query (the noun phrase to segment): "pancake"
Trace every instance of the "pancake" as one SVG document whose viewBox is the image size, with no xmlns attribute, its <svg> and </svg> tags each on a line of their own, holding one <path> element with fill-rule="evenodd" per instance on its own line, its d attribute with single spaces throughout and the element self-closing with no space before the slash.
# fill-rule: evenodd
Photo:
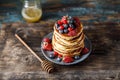
<svg viewBox="0 0 120 80">
<path fill-rule="evenodd" d="M 66 33 L 62 32 L 64 33 L 60 33 L 60 30 L 62 30 L 62 25 L 63 27 L 64 23 L 59 27 L 58 26 L 58 30 L 55 24 L 54 26 L 54 30 L 53 34 L 52 39 L 53 50 L 64 57 L 65 56 L 69 56 L 74 57 L 76 55 L 80 55 L 81 52 L 85 45 L 84 44 L 85 34 L 84 36 L 83 29 L 83 25 L 81 23 L 77 23 L 77 20 L 75 24 L 74 22 L 73 24 L 75 28 L 74 29 L 70 31 L 70 30 L 69 28 L 72 28 L 70 27 L 67 28 L 69 31 L 70 32 Z M 68 35 L 69 33 L 73 34 L 75 35 Z M 63 31 L 65 28 L 64 26 L 64 28 Z M 70 22 L 69 24 L 71 24 Z"/>
</svg>

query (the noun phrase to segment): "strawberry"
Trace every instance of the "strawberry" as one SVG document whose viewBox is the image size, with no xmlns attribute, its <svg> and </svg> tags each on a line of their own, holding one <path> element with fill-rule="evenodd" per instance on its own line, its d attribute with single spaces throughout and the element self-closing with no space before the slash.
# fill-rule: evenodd
<svg viewBox="0 0 120 80">
<path fill-rule="evenodd" d="M 82 54 L 85 54 L 89 52 L 89 49 L 85 47 L 84 49 L 83 47 Z"/>
<path fill-rule="evenodd" d="M 54 53 L 54 56 L 56 56 L 58 55 L 58 53 L 54 51 L 53 55 Z"/>
<path fill-rule="evenodd" d="M 64 24 L 60 21 L 62 20 L 58 20 L 57 24 L 58 23 L 60 25 Z"/>
<path fill-rule="evenodd" d="M 73 62 L 75 60 L 73 58 L 69 56 L 66 56 L 63 58 L 63 62 L 68 63 Z"/>
<path fill-rule="evenodd" d="M 46 42 L 50 43 L 52 41 L 48 38 L 44 38 L 43 41 L 44 42 Z"/>
<path fill-rule="evenodd" d="M 73 30 L 72 26 L 71 28 L 70 26 L 68 29 L 69 32 Z"/>
<path fill-rule="evenodd" d="M 63 30 L 64 28 L 64 26 L 60 26 L 60 30 Z"/>
<path fill-rule="evenodd" d="M 49 44 L 43 46 L 43 49 L 48 51 L 52 51 L 52 44 L 49 43 Z"/>
<path fill-rule="evenodd" d="M 71 30 L 73 31 L 69 31 L 67 35 L 70 36 L 75 36 L 76 34 L 76 30 Z"/>
<path fill-rule="evenodd" d="M 74 19 L 80 26 L 80 21 L 78 17 L 74 17 Z"/>
</svg>

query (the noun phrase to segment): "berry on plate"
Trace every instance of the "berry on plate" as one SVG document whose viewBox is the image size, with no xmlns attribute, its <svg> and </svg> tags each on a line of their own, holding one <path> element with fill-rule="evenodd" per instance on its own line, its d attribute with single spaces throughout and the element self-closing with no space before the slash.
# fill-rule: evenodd
<svg viewBox="0 0 120 80">
<path fill-rule="evenodd" d="M 46 42 L 50 43 L 52 41 L 48 38 L 44 38 L 43 41 L 44 42 Z"/>
<path fill-rule="evenodd" d="M 70 63 L 74 61 L 74 59 L 73 58 L 69 56 L 65 56 L 63 59 L 63 62 L 68 63 Z"/>
<path fill-rule="evenodd" d="M 54 53 L 54 56 L 58 56 L 58 53 L 54 51 L 53 55 Z"/>
<path fill-rule="evenodd" d="M 89 49 L 85 47 L 84 49 L 83 47 L 82 54 L 87 54 L 89 51 Z"/>
<path fill-rule="evenodd" d="M 53 59 L 55 57 L 54 54 L 49 54 L 49 57 Z"/>
<path fill-rule="evenodd" d="M 74 58 L 75 59 L 77 60 L 81 58 L 80 57 L 79 55 L 75 55 Z"/>
<path fill-rule="evenodd" d="M 43 45 L 43 49 L 48 51 L 52 51 L 52 44 L 50 42 L 49 44 Z"/>
<path fill-rule="evenodd" d="M 59 57 L 57 59 L 58 63 L 59 62 L 63 59 Z"/>
</svg>

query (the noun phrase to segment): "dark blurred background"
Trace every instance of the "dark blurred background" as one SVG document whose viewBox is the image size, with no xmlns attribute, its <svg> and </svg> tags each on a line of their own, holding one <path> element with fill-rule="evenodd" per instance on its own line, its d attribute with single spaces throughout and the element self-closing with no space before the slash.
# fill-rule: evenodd
<svg viewBox="0 0 120 80">
<path fill-rule="evenodd" d="M 110 21 L 115 22 L 120 22 L 120 0 L 39 0 L 41 1 L 43 13 L 41 21 L 42 20 L 53 20 L 53 21 L 60 18 L 62 16 L 68 14 L 72 16 L 77 16 L 81 17 L 81 19 L 84 23 L 84 21 L 93 22 L 105 22 L 106 20 L 112 22 Z M 23 5 L 23 0 L 0 0 L 0 23 L 7 22 L 16 22 L 21 21 L 19 22 L 24 22 L 24 21 L 21 15 L 21 9 Z M 88 17 L 90 18 L 85 18 L 83 17 Z"/>
</svg>

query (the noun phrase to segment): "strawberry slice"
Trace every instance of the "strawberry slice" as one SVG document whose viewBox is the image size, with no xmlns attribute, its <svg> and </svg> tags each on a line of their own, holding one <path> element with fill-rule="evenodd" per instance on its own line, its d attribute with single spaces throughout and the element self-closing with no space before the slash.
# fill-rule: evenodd
<svg viewBox="0 0 120 80">
<path fill-rule="evenodd" d="M 75 36 L 77 34 L 76 31 L 77 30 L 71 30 L 73 31 L 69 31 L 67 35 L 70 36 Z"/>
<path fill-rule="evenodd" d="M 52 41 L 48 38 L 44 38 L 43 41 L 44 42 L 46 42 L 50 43 Z"/>
<path fill-rule="evenodd" d="M 63 59 L 63 62 L 68 63 L 70 63 L 74 61 L 74 59 L 73 58 L 69 56 L 65 56 Z"/>
<path fill-rule="evenodd" d="M 48 43 L 50 44 L 44 45 L 43 44 L 43 49 L 48 51 L 52 51 L 52 44 Z"/>
<path fill-rule="evenodd" d="M 87 54 L 89 51 L 89 49 L 85 47 L 84 49 L 83 47 L 82 54 Z"/>
</svg>

